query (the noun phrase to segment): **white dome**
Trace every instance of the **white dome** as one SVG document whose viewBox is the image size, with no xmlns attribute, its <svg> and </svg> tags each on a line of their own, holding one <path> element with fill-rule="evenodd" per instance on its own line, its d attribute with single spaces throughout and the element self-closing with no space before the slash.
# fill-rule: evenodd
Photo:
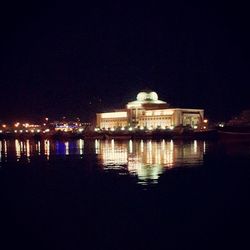
<svg viewBox="0 0 250 250">
<path fill-rule="evenodd" d="M 143 100 L 147 99 L 147 93 L 145 92 L 139 92 L 137 95 L 137 100 L 140 101 L 145 101 Z"/>
<path fill-rule="evenodd" d="M 140 101 L 145 101 L 147 100 L 152 101 L 156 101 L 158 100 L 158 96 L 156 92 L 139 92 L 137 96 L 137 100 Z"/>
<path fill-rule="evenodd" d="M 157 101 L 158 100 L 158 96 L 156 92 L 151 92 L 149 93 L 148 94 L 148 99 L 150 99 L 154 101 Z"/>
</svg>

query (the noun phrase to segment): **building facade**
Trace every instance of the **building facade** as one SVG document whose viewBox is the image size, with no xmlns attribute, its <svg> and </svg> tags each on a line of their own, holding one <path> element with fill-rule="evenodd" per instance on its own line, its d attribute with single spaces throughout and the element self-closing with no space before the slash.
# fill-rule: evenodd
<svg viewBox="0 0 250 250">
<path fill-rule="evenodd" d="M 96 127 L 100 129 L 110 130 L 121 129 L 125 129 L 126 127 L 133 128 L 149 129 L 151 130 L 159 128 L 165 129 L 169 128 L 173 128 L 181 125 L 186 126 L 190 126 L 194 128 L 198 127 L 202 124 L 204 117 L 204 110 L 202 109 L 174 108 L 170 108 L 167 102 L 159 100 L 156 92 L 140 92 L 137 96 L 136 100 L 128 103 L 125 109 L 121 109 L 113 112 L 97 113 Z"/>
</svg>

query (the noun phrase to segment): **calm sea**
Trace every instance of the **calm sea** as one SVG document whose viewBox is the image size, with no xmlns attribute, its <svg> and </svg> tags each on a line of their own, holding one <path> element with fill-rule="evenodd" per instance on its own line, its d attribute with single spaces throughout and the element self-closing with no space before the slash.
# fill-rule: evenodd
<svg viewBox="0 0 250 250">
<path fill-rule="evenodd" d="M 248 240 L 250 216 L 250 142 L 231 142 L 188 140 L 84 140 L 80 139 L 66 141 L 44 140 L 0 140 L 0 179 L 1 209 L 2 249 L 160 249 L 221 249 L 232 247 L 239 249 L 250 246 Z"/>
</svg>

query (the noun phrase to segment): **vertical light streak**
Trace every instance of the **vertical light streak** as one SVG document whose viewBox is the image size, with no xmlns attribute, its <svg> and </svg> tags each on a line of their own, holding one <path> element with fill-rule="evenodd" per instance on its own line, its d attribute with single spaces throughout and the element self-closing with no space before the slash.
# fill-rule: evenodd
<svg viewBox="0 0 250 250">
<path fill-rule="evenodd" d="M 80 155 L 83 155 L 84 144 L 84 140 L 82 139 L 80 139 L 79 142 L 79 149 Z"/>
<path fill-rule="evenodd" d="M 50 141 L 49 140 L 45 140 L 44 143 L 44 152 L 46 156 L 47 160 L 49 160 L 50 154 Z"/>
<path fill-rule="evenodd" d="M 69 142 L 65 142 L 65 154 L 68 155 L 69 155 Z"/>
<path fill-rule="evenodd" d="M 20 143 L 16 138 L 15 143 L 15 147 L 17 160 L 18 162 L 21 156 L 21 147 Z"/>
</svg>

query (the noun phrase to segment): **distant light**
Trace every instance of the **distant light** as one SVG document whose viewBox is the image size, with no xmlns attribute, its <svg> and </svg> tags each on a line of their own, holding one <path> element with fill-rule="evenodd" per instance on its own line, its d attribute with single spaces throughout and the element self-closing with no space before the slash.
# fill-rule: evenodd
<svg viewBox="0 0 250 250">
<path fill-rule="evenodd" d="M 38 129 L 35 131 L 39 133 L 41 131 Z"/>
<path fill-rule="evenodd" d="M 209 121 L 206 119 L 205 118 L 203 122 L 206 123 Z"/>
<path fill-rule="evenodd" d="M 128 130 L 131 131 L 134 129 L 131 127 L 130 126 Z"/>
<path fill-rule="evenodd" d="M 17 133 L 17 130 L 14 130 L 15 133 Z"/>
<path fill-rule="evenodd" d="M 171 131 L 172 130 L 174 129 L 174 126 L 171 126 L 169 127 Z"/>
<path fill-rule="evenodd" d="M 205 129 L 206 129 L 206 126 L 202 127 Z"/>
<path fill-rule="evenodd" d="M 83 132 L 83 128 L 79 128 L 78 130 L 79 132 Z"/>
<path fill-rule="evenodd" d="M 161 129 L 164 130 L 167 128 L 165 126 L 161 126 Z"/>
<path fill-rule="evenodd" d="M 140 130 L 144 130 L 144 127 L 142 126 L 141 125 Z"/>
<path fill-rule="evenodd" d="M 219 127 L 224 127 L 225 126 L 224 123 L 219 123 Z"/>
<path fill-rule="evenodd" d="M 116 129 L 112 128 L 111 127 L 111 131 L 114 131 Z"/>
<path fill-rule="evenodd" d="M 17 127 L 21 124 L 18 122 L 17 123 L 16 122 L 14 126 Z"/>
<path fill-rule="evenodd" d="M 153 130 L 153 127 L 150 127 L 147 129 L 152 130 Z"/>
<path fill-rule="evenodd" d="M 125 128 L 123 127 L 121 127 L 121 130 L 125 130 Z"/>
<path fill-rule="evenodd" d="M 47 129 L 43 132 L 50 132 L 50 129 Z"/>
<path fill-rule="evenodd" d="M 18 131 L 21 133 L 24 131 L 22 130 Z"/>
<path fill-rule="evenodd" d="M 6 124 L 3 124 L 2 127 L 5 128 L 6 128 Z"/>
<path fill-rule="evenodd" d="M 48 121 L 48 117 L 46 117 L 45 120 Z"/>
<path fill-rule="evenodd" d="M 30 129 L 31 133 L 35 133 L 34 132 L 33 128 L 31 131 Z"/>
<path fill-rule="evenodd" d="M 26 130 L 24 131 L 27 133 L 30 131 Z"/>
<path fill-rule="evenodd" d="M 197 129 L 199 127 L 196 125 L 194 125 L 194 129 Z"/>
<path fill-rule="evenodd" d="M 97 131 L 101 130 L 98 128 L 93 129 L 96 131 Z M 80 129 L 79 128 L 79 130 L 80 130 Z"/>
<path fill-rule="evenodd" d="M 46 126 L 46 123 L 43 123 L 44 126 Z"/>
<path fill-rule="evenodd" d="M 1 133 L 4 131 L 0 130 L 0 134 Z"/>
</svg>

